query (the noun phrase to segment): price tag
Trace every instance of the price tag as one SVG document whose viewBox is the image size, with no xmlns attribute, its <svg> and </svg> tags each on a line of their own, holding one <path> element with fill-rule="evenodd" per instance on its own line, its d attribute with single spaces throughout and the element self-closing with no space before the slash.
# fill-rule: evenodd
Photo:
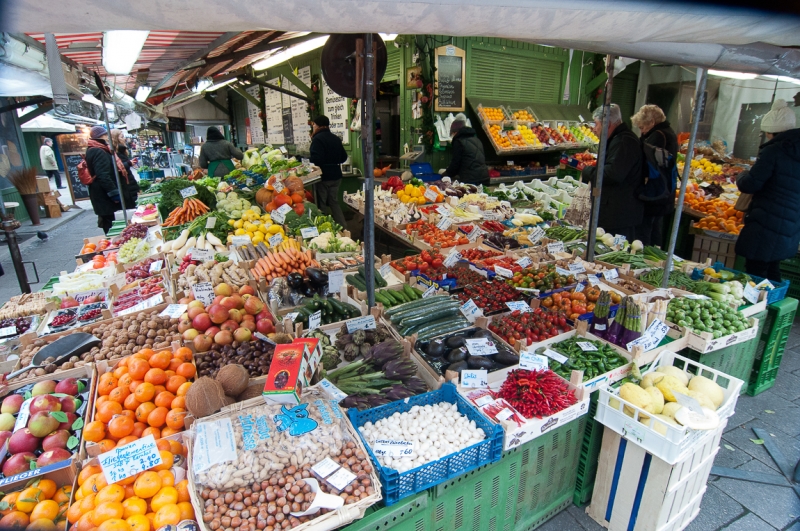
<svg viewBox="0 0 800 531">
<path fill-rule="evenodd" d="M 585 285 L 582 283 L 578 283 L 575 289 L 576 294 L 581 292 L 585 289 Z"/>
<path fill-rule="evenodd" d="M 512 311 L 519 311 L 523 313 L 529 313 L 533 311 L 529 305 L 524 301 L 511 301 L 505 303 L 508 308 Z"/>
<path fill-rule="evenodd" d="M 477 318 L 483 315 L 482 309 L 478 308 L 474 301 L 470 299 L 459 308 L 462 314 L 473 324 Z"/>
<path fill-rule="evenodd" d="M 549 368 L 549 363 L 546 357 L 538 355 L 529 351 L 524 351 L 520 353 L 520 362 L 519 364 L 520 368 L 528 370 L 545 370 Z"/>
<path fill-rule="evenodd" d="M 435 294 L 436 291 L 438 287 L 438 285 L 432 283 L 425 291 L 422 295 L 422 298 L 427 298 Z"/>
<path fill-rule="evenodd" d="M 288 152 L 285 146 L 280 146 L 278 149 L 280 150 L 282 154 L 286 155 Z"/>
<path fill-rule="evenodd" d="M 562 253 L 564 252 L 564 246 L 563 242 L 558 241 L 560 242 L 551 243 L 547 245 L 547 251 L 549 254 Z"/>
<path fill-rule="evenodd" d="M 573 273 L 574 274 L 579 273 L 583 273 L 586 271 L 585 268 L 582 263 L 580 263 L 575 262 L 569 264 L 569 271 Z"/>
<path fill-rule="evenodd" d="M 15 432 L 26 427 L 30 416 L 30 407 L 33 397 L 24 401 L 20 407 L 15 423 L 13 430 Z"/>
<path fill-rule="evenodd" d="M 596 276 L 592 275 L 587 278 L 589 284 L 593 286 L 597 286 L 599 284 L 599 280 Z"/>
<path fill-rule="evenodd" d="M 451 226 L 453 222 L 452 218 L 446 216 L 442 216 L 436 226 L 439 230 L 445 231 L 446 230 Z"/>
<path fill-rule="evenodd" d="M 579 121 L 581 122 L 585 122 L 584 117 L 583 119 L 582 115 L 579 114 Z"/>
<path fill-rule="evenodd" d="M 478 356 L 486 356 L 494 354 L 498 352 L 494 341 L 488 338 L 477 338 L 473 339 L 465 339 L 467 349 L 471 355 Z"/>
<path fill-rule="evenodd" d="M 232 236 L 231 240 L 231 244 L 235 246 L 242 246 L 251 243 L 251 238 L 247 235 L 240 235 L 238 236 Z"/>
<path fill-rule="evenodd" d="M 450 252 L 445 259 L 443 263 L 444 267 L 451 267 L 455 265 L 462 257 L 460 253 L 454 248 Z"/>
<path fill-rule="evenodd" d="M 324 479 L 340 468 L 341 466 L 328 457 L 313 466 L 311 470 Z"/>
<path fill-rule="evenodd" d="M 480 407 L 484 406 L 493 402 L 494 400 L 491 395 L 492 394 L 486 394 L 474 400 L 474 403 L 479 407 Z"/>
<path fill-rule="evenodd" d="M 197 195 L 197 191 L 195 187 L 196 186 L 191 186 L 180 190 L 180 194 L 184 199 Z"/>
<path fill-rule="evenodd" d="M 216 217 L 209 217 L 206 219 L 206 223 L 205 228 L 208 229 L 213 229 L 216 223 Z"/>
<path fill-rule="evenodd" d="M 213 252 L 208 250 L 195 248 L 190 248 L 187 254 L 191 257 L 191 261 L 192 260 L 203 262 L 213 259 Z"/>
<path fill-rule="evenodd" d="M 163 260 L 159 260 L 152 263 L 151 264 L 149 269 L 149 273 L 156 273 L 160 271 L 163 267 Z"/>
<path fill-rule="evenodd" d="M 625 236 L 621 235 L 615 235 L 613 245 L 617 247 L 620 247 L 624 245 L 624 244 L 627 240 Z"/>
<path fill-rule="evenodd" d="M 609 281 L 615 279 L 619 277 L 618 271 L 615 267 L 615 269 L 607 270 L 602 273 L 604 278 Z"/>
<path fill-rule="evenodd" d="M 283 241 L 283 235 L 279 233 L 277 233 L 269 238 L 268 241 L 270 247 L 276 247 L 282 243 Z"/>
<path fill-rule="evenodd" d="M 632 351 L 634 346 L 641 345 L 644 351 L 648 351 L 658 346 L 658 345 L 667 333 L 669 327 L 658 319 L 654 319 L 650 325 L 640 337 L 635 340 L 628 343 L 626 347 L 629 352 Z"/>
<path fill-rule="evenodd" d="M 215 297 L 213 289 L 213 285 L 209 282 L 204 282 L 192 285 L 192 291 L 196 299 L 202 302 L 206 306 L 211 305 Z"/>
<path fill-rule="evenodd" d="M 461 373 L 461 386 L 467 388 L 482 388 L 488 386 L 488 370 L 463 370 Z"/>
<path fill-rule="evenodd" d="M 504 421 L 512 417 L 514 414 L 511 410 L 507 408 L 504 408 L 494 416 L 497 420 Z"/>
<path fill-rule="evenodd" d="M 469 234 L 467 239 L 471 242 L 475 242 L 481 235 L 486 234 L 486 231 L 485 231 L 479 227 L 473 225 L 473 229 Z"/>
<path fill-rule="evenodd" d="M 597 347 L 593 344 L 587 341 L 583 341 L 585 342 L 578 342 L 576 343 L 582 351 L 586 352 L 597 351 Z"/>
<path fill-rule="evenodd" d="M 427 188 L 423 195 L 430 202 L 435 202 L 438 196 L 438 194 L 433 190 L 429 188 Z"/>
<path fill-rule="evenodd" d="M 748 282 L 745 287 L 743 295 L 746 300 L 752 304 L 756 304 L 760 295 L 760 291 Z"/>
<path fill-rule="evenodd" d="M 513 276 L 513 271 L 497 265 L 494 266 L 495 273 L 499 276 L 507 278 L 512 278 Z"/>
<path fill-rule="evenodd" d="M 567 357 L 551 349 L 546 348 L 544 352 L 545 356 L 546 356 L 562 364 L 566 363 L 569 359 Z"/>
<path fill-rule="evenodd" d="M 292 312 L 287 314 L 286 314 L 285 318 L 288 318 L 293 323 L 299 314 L 299 312 Z"/>
<path fill-rule="evenodd" d="M 482 211 L 482 217 L 487 220 L 494 220 L 496 221 L 504 219 L 503 215 L 497 212 L 493 211 Z"/>
<path fill-rule="evenodd" d="M 710 186 L 711 183 L 709 182 L 705 182 L 705 181 L 701 183 L 700 182 L 699 186 L 704 188 Z"/>
<path fill-rule="evenodd" d="M 337 387 L 324 377 L 319 383 L 320 388 L 321 388 L 328 394 L 330 398 L 338 402 L 348 397 L 348 395 L 343 392 Z"/>
<path fill-rule="evenodd" d="M 348 470 L 342 467 L 341 467 L 324 481 L 326 481 L 335 488 L 341 491 L 356 479 L 358 477 Z"/>
<path fill-rule="evenodd" d="M 372 446 L 373 453 L 377 456 L 404 457 L 410 457 L 414 455 L 414 446 L 413 442 L 402 440 L 377 439 Z"/>
<path fill-rule="evenodd" d="M 345 271 L 341 270 L 328 271 L 328 293 L 335 293 L 340 292 L 344 277 L 344 272 Z"/>
<path fill-rule="evenodd" d="M 560 267 L 556 267 L 555 269 L 558 274 L 564 276 L 568 276 L 572 275 L 571 271 L 564 269 Z"/>
<path fill-rule="evenodd" d="M 310 316 L 309 315 L 308 329 L 313 330 L 317 328 L 321 325 L 321 319 L 322 315 L 321 310 L 318 310 Z"/>
<path fill-rule="evenodd" d="M 188 306 L 187 304 L 170 304 L 158 315 L 161 317 L 168 317 L 172 319 L 176 319 L 180 317 L 187 310 Z"/>
<path fill-rule="evenodd" d="M 89 290 L 77 293 L 72 296 L 78 303 L 84 304 L 89 299 L 97 296 L 99 301 L 104 301 L 108 299 L 108 289 L 98 289 L 96 290 Z"/>
<path fill-rule="evenodd" d="M 195 473 L 201 472 L 216 464 L 234 460 L 237 458 L 236 439 L 230 418 L 225 418 L 214 421 L 196 423 L 196 434 L 193 446 L 193 469 Z"/>
<path fill-rule="evenodd" d="M 285 220 L 285 216 L 293 209 L 287 204 L 285 204 L 280 207 L 271 213 L 270 217 L 273 223 L 283 224 Z"/>
<path fill-rule="evenodd" d="M 162 459 L 152 434 L 120 447 L 117 447 L 107 452 L 100 454 L 97 458 L 105 477 L 106 481 L 109 485 L 120 481 L 158 465 L 162 464 Z"/>
<path fill-rule="evenodd" d="M 639 424 L 634 421 L 631 422 L 625 421 L 622 430 L 622 435 L 629 439 L 636 441 L 640 443 L 644 442 L 645 437 L 645 433 L 643 429 L 641 424 Z"/>
<path fill-rule="evenodd" d="M 451 211 L 448 209 L 446 205 L 442 204 L 441 204 L 436 207 L 436 210 L 440 215 L 444 216 L 448 216 L 452 215 Z"/>
<path fill-rule="evenodd" d="M 276 178 L 275 183 L 274 181 L 273 186 L 275 193 L 279 193 L 285 189 L 285 185 L 284 185 L 282 180 Z"/>
<path fill-rule="evenodd" d="M 382 265 L 379 272 L 381 276 L 385 279 L 392 274 L 392 268 L 391 263 L 387 262 L 387 263 Z"/>
<path fill-rule="evenodd" d="M 276 343 L 265 335 L 260 333 L 261 332 L 256 332 L 252 335 L 260 340 L 264 341 L 273 345 L 277 345 Z M 293 317 L 291 320 L 293 321 Z M 288 314 L 287 317 L 289 316 Z"/>
<path fill-rule="evenodd" d="M 346 321 L 346 325 L 349 333 L 353 333 L 357 330 L 368 330 L 375 329 L 376 327 L 374 316 L 370 315 L 352 319 Z"/>
<path fill-rule="evenodd" d="M 4 337 L 16 335 L 17 334 L 17 330 L 16 326 L 12 325 L 7 327 L 0 328 L 0 337 Z"/>
<path fill-rule="evenodd" d="M 254 182 L 252 178 L 248 177 L 247 177 L 245 181 L 246 186 L 250 187 L 253 183 Z"/>
<path fill-rule="evenodd" d="M 767 279 L 764 279 L 755 286 L 757 289 L 762 290 L 760 289 L 772 290 L 774 289 L 774 285 Z"/>
<path fill-rule="evenodd" d="M 693 398 L 678 392 L 674 392 L 675 399 L 681 406 L 689 408 L 692 411 L 699 414 L 704 415 L 702 407 L 697 400 Z"/>
<path fill-rule="evenodd" d="M 314 238 L 319 236 L 319 232 L 317 227 L 310 227 L 306 228 L 301 228 L 301 238 L 306 239 Z"/>
<path fill-rule="evenodd" d="M 545 235 L 545 231 L 540 227 L 535 227 L 529 232 L 528 239 L 534 244 L 538 243 Z M 563 242 L 562 245 L 562 250 L 563 248 Z"/>
</svg>

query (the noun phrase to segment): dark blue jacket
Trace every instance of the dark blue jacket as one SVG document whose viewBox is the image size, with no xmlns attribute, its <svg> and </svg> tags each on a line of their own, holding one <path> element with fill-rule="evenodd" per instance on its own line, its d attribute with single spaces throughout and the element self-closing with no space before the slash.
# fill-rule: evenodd
<svg viewBox="0 0 800 531">
<path fill-rule="evenodd" d="M 310 148 L 310 161 L 321 169 L 322 173 L 321 181 L 332 181 L 341 180 L 343 177 L 341 169 L 341 164 L 347 160 L 348 156 L 341 139 L 327 128 L 320 129 L 313 135 Z"/>
<path fill-rule="evenodd" d="M 784 260 L 797 254 L 800 241 L 800 129 L 793 129 L 779 134 L 761 146 L 758 159 L 749 171 L 743 171 L 736 180 L 740 192 L 754 194 L 748 213 L 744 217 L 744 227 L 737 240 L 736 253 L 748 259 L 769 262 Z"/>
</svg>

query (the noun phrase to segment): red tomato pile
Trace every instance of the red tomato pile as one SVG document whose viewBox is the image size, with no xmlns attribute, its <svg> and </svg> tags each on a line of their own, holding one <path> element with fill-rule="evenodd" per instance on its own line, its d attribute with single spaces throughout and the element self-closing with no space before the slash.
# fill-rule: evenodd
<svg viewBox="0 0 800 531">
<path fill-rule="evenodd" d="M 566 331 L 570 328 L 566 321 L 566 312 L 549 310 L 539 307 L 531 312 L 523 313 L 519 311 L 515 311 L 507 315 L 495 317 L 487 328 L 513 345 L 516 341 L 522 339 L 527 341 L 527 346 L 548 339 Z"/>
<path fill-rule="evenodd" d="M 463 302 L 467 302 L 470 298 L 474 301 L 476 305 L 484 311 L 484 314 L 501 311 L 507 311 L 506 302 L 522 300 L 523 296 L 521 292 L 501 281 L 491 281 L 485 280 L 481 282 L 466 286 L 462 292 L 458 293 L 458 298 Z"/>
<path fill-rule="evenodd" d="M 463 259 L 473 262 L 478 260 L 482 260 L 502 255 L 499 251 L 492 250 L 466 249 L 460 252 Z"/>
<path fill-rule="evenodd" d="M 495 271 L 494 265 L 498 265 L 515 273 L 518 273 L 522 271 L 522 267 L 517 264 L 513 257 L 506 256 L 485 259 L 475 263 L 480 267 L 491 271 Z"/>
<path fill-rule="evenodd" d="M 419 255 L 409 256 L 401 260 L 392 261 L 392 265 L 398 272 L 403 273 L 417 270 L 428 275 L 429 271 L 442 268 L 444 259 L 443 255 L 437 252 L 430 252 L 426 250 Z"/>
<path fill-rule="evenodd" d="M 542 305 L 546 308 L 560 309 L 566 312 L 571 320 L 576 320 L 579 316 L 589 312 L 592 312 L 595 306 L 594 302 L 587 302 L 587 297 L 584 292 L 559 292 L 547 297 L 542 300 Z"/>
<path fill-rule="evenodd" d="M 434 225 L 422 220 L 407 225 L 405 230 L 406 234 L 411 235 L 415 230 L 418 234 L 418 237 L 430 245 L 435 246 L 437 245 L 443 248 L 452 247 L 458 245 L 464 245 L 470 243 L 467 237 L 459 234 L 456 230 L 440 230 Z"/>
</svg>

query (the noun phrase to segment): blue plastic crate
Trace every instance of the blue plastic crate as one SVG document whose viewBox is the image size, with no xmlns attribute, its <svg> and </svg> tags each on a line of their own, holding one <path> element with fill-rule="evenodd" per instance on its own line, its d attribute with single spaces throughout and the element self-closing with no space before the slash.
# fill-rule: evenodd
<svg viewBox="0 0 800 531">
<path fill-rule="evenodd" d="M 419 163 L 410 163 L 410 170 L 414 177 L 426 182 L 437 181 L 441 179 L 441 175 L 433 171 L 431 164 L 427 162 L 423 162 Z"/>
<path fill-rule="evenodd" d="M 785 280 L 780 282 L 769 280 L 775 286 L 773 290 L 769 291 L 767 297 L 767 304 L 769 305 L 783 300 L 787 295 L 790 284 L 789 280 Z M 716 262 L 711 267 L 718 272 L 722 270 L 730 272 L 736 275 L 743 273 L 737 270 L 725 267 L 721 262 Z M 701 280 L 705 277 L 702 269 L 694 268 L 691 278 L 694 280 Z M 749 275 L 753 280 L 757 284 L 764 280 L 764 278 L 753 275 Z"/>
<path fill-rule="evenodd" d="M 413 406 L 433 405 L 441 402 L 456 403 L 459 412 L 475 422 L 477 427 L 481 428 L 487 436 L 485 440 L 439 460 L 424 465 L 403 473 L 381 466 L 368 444 L 359 431 L 359 435 L 379 473 L 385 505 L 392 505 L 405 497 L 422 491 L 484 465 L 498 461 L 502 455 L 504 432 L 502 427 L 491 422 L 457 392 L 456 387 L 450 383 L 444 383 L 440 389 L 363 411 L 352 408 L 348 410 L 348 418 L 357 429 L 367 422 L 374 422 L 389 417 L 396 412 L 401 413 L 409 411 Z"/>
</svg>

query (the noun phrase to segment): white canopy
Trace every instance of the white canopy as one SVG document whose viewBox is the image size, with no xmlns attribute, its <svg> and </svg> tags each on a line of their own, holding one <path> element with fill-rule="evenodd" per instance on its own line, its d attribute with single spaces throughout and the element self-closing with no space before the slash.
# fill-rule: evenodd
<svg viewBox="0 0 800 531">
<path fill-rule="evenodd" d="M 59 120 L 48 114 L 43 114 L 21 125 L 22 132 L 35 132 L 58 133 L 73 133 L 77 130 L 74 125 Z"/>
</svg>

